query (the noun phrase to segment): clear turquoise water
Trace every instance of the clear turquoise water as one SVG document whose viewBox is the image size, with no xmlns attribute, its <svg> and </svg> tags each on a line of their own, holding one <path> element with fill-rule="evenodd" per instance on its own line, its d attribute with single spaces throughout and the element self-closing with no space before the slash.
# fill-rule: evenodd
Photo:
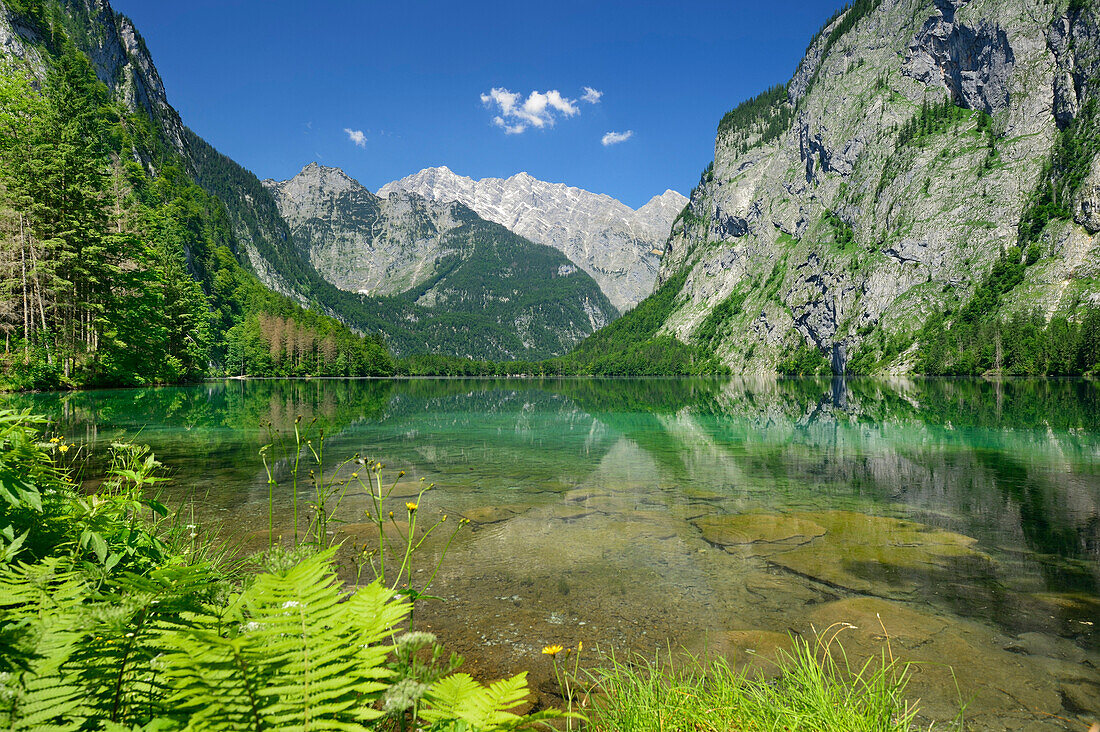
<svg viewBox="0 0 1100 732">
<path fill-rule="evenodd" d="M 226 381 L 179 388 L 8 396 L 6 401 L 50 415 L 63 433 L 96 454 L 121 437 L 149 443 L 172 472 L 172 499 L 193 502 L 199 520 L 254 543 L 266 541 L 268 486 L 258 452 L 273 430 L 290 430 L 297 415 L 324 425 L 326 464 L 356 453 L 379 459 L 412 490 L 421 478 L 438 485 L 423 500 L 424 515 L 463 514 L 475 520 L 454 546 L 434 589 L 450 599 L 427 607 L 422 618 L 486 674 L 539 667 L 541 644 L 556 641 L 651 653 L 658 645 L 742 655 L 765 642 L 759 632 L 804 635 L 838 620 L 864 626 L 847 632 L 854 651 L 871 653 L 889 638 L 901 655 L 919 661 L 912 687 L 929 719 L 949 716 L 960 695 L 939 669 L 954 666 L 974 726 L 994 729 L 1027 725 L 1075 729 L 1100 709 L 1100 388 L 1079 381 L 901 381 L 580 380 Z M 340 537 L 355 540 L 366 502 L 353 494 L 343 505 Z M 276 530 L 290 534 L 290 489 L 284 479 L 276 490 Z M 886 630 L 866 626 L 877 612 Z"/>
</svg>

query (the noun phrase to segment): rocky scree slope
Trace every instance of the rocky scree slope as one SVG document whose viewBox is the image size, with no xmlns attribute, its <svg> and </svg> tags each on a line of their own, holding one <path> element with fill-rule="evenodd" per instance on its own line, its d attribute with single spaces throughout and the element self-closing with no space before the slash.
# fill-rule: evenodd
<svg viewBox="0 0 1100 732">
<path fill-rule="evenodd" d="M 930 315 L 960 308 L 1002 255 L 1028 258 L 1025 279 L 1003 299 L 1005 311 L 1038 308 L 1048 317 L 1057 312 L 1070 315 L 1100 298 L 1100 160 L 1096 93 L 1100 71 L 1100 5 L 1081 0 L 858 0 L 815 36 L 793 79 L 730 111 L 718 127 L 714 157 L 673 228 L 661 263 L 659 281 L 679 288 L 661 331 L 709 348 L 736 371 L 769 372 L 792 354 L 812 348 L 839 373 L 854 358 L 878 371 L 905 372 L 913 367 L 915 334 Z M 1058 207 L 1036 205 L 1043 200 L 1059 201 Z"/>
<path fill-rule="evenodd" d="M 483 218 L 495 222 L 532 241 L 554 247 L 594 278 L 615 307 L 625 312 L 652 292 L 662 251 L 671 225 L 688 201 L 683 195 L 668 189 L 635 211 L 612 197 L 560 184 L 544 182 L 522 172 L 506 179 L 490 178 L 476 180 L 456 174 L 444 166 L 427 169 L 381 187 L 379 195 L 385 197 L 396 191 L 407 191 L 438 202 L 457 201 L 470 208 Z"/>
<path fill-rule="evenodd" d="M 529 241 L 492 222 L 487 222 L 461 203 L 434 201 L 400 190 L 379 198 L 339 169 L 312 163 L 287 182 L 264 181 L 301 254 L 329 283 L 359 298 L 364 310 L 375 313 L 379 326 L 399 353 L 424 352 L 497 359 L 531 359 L 559 355 L 619 315 L 592 278 L 555 249 Z"/>
</svg>

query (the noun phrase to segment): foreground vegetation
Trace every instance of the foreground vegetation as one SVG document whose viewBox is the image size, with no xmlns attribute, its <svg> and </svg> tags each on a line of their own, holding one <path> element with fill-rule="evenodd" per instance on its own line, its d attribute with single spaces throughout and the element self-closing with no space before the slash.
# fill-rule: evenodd
<svg viewBox="0 0 1100 732">
<path fill-rule="evenodd" d="M 843 730 L 849 732 L 897 732 L 913 729 L 917 710 L 904 699 L 909 669 L 884 656 L 857 668 L 850 667 L 835 639 L 836 629 L 829 629 L 813 644 L 797 640 L 790 652 L 781 651 L 773 670 L 778 681 L 760 680 L 735 670 L 723 659 L 676 664 L 660 659 L 630 664 L 616 662 L 596 673 L 602 697 L 593 705 L 591 720 L 593 728 L 610 732 L 631 732 L 643 730 L 695 730 L 699 732 L 724 732 L 730 730 Z"/>
<path fill-rule="evenodd" d="M 854 672 L 807 645 L 781 661 L 780 683 L 757 683 L 718 664 L 704 672 L 620 665 L 587 674 L 575 664 L 555 670 L 566 707 L 589 710 L 591 719 L 546 708 L 523 716 L 513 711 L 529 699 L 525 674 L 484 685 L 456 670 L 462 659 L 445 654 L 433 635 L 410 628 L 410 609 L 425 597 L 434 572 L 417 588 L 411 562 L 425 535 L 446 526 L 445 517 L 417 527 L 420 498 L 405 504 L 408 532 L 388 547 L 382 530 L 375 546 L 356 548 L 360 585 L 347 590 L 338 575 L 326 522 L 349 490 L 365 490 L 371 498 L 371 521 L 387 521 L 389 495 L 378 463 L 353 457 L 325 475 L 320 469 L 321 436 L 299 422 L 284 441 L 295 452 L 279 454 L 279 438 L 262 452 L 265 464 L 295 465 L 285 476 L 272 468 L 271 479 L 301 480 L 305 496 L 297 544 L 281 545 L 271 535 L 269 550 L 243 559 L 155 498 L 162 468 L 147 448 L 114 443 L 105 482 L 88 495 L 72 481 L 89 456 L 59 436 L 48 437 L 48 424 L 28 414 L 0 411 L 0 724 L 11 730 L 176 730 L 355 729 L 509 730 L 557 719 L 562 726 L 601 729 L 717 729 L 767 727 L 811 720 L 829 729 L 906 730 L 914 712 L 902 700 L 905 672 L 888 663 Z M 708 706 L 720 703 L 722 717 L 704 713 Z M 684 693 L 689 687 L 700 693 L 695 704 Z M 560 645 L 543 650 L 555 656 Z"/>
<path fill-rule="evenodd" d="M 170 516 L 162 503 L 147 496 L 161 466 L 145 448 L 115 443 L 106 480 L 93 495 L 84 496 L 71 479 L 77 461 L 64 459 L 80 449 L 55 436 L 46 441 L 41 419 L 10 411 L 0 413 L 0 628 L 0 724 L 11 730 L 164 730 L 362 729 L 380 724 L 395 728 L 506 730 L 561 716 L 552 709 L 521 717 L 509 711 L 528 697 L 525 674 L 484 686 L 455 670 L 459 660 L 445 657 L 431 633 L 404 631 L 417 593 L 411 591 L 411 556 L 418 546 L 415 525 L 416 504 L 407 504 L 410 527 L 403 545 L 362 553 L 377 576 L 349 592 L 338 579 L 324 521 L 327 500 L 347 491 L 348 480 L 322 479 L 309 472 L 315 499 L 299 543 L 287 549 L 276 544 L 251 560 L 236 561 L 215 541 Z M 355 482 L 374 491 L 379 522 L 385 497 L 377 463 L 347 461 L 363 471 L 350 474 Z M 311 440 L 293 442 L 300 452 L 314 454 Z M 396 559 L 385 577 L 385 559 Z"/>
</svg>

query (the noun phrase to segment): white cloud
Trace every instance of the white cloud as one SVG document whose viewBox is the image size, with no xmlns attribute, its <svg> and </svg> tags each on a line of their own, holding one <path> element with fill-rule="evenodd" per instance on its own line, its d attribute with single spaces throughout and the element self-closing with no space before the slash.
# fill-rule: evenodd
<svg viewBox="0 0 1100 732">
<path fill-rule="evenodd" d="M 356 145 L 360 147 L 366 147 L 367 138 L 362 130 L 354 130 L 346 127 L 344 130 L 350 140 Z"/>
<path fill-rule="evenodd" d="M 604 93 L 591 87 L 585 86 L 584 89 L 584 93 L 581 97 L 583 101 L 593 104 L 599 103 Z"/>
<path fill-rule="evenodd" d="M 604 146 L 608 146 L 618 144 L 630 139 L 633 135 L 633 130 L 628 130 L 624 132 L 607 132 L 602 138 L 600 143 Z"/>
<path fill-rule="evenodd" d="M 546 92 L 532 91 L 524 101 L 522 95 L 503 88 L 493 88 L 490 92 L 481 94 L 480 99 L 485 106 L 498 112 L 493 119 L 493 124 L 503 129 L 506 134 L 519 134 L 531 127 L 544 128 L 553 126 L 559 116 L 568 118 L 579 114 L 579 108 L 576 101 L 563 96 L 558 90 L 550 90 Z"/>
</svg>

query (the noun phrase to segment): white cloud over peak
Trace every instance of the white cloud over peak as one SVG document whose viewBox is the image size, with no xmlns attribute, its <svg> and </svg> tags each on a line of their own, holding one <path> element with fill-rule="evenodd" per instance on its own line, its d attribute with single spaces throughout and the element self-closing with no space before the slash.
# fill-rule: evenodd
<svg viewBox="0 0 1100 732">
<path fill-rule="evenodd" d="M 503 129 L 506 134 L 520 134 L 530 127 L 541 128 L 552 127 L 559 116 L 568 118 L 579 114 L 579 108 L 576 100 L 565 97 L 557 90 L 550 90 L 546 92 L 532 91 L 524 101 L 521 93 L 516 93 L 504 88 L 493 88 L 490 92 L 481 94 L 480 99 L 486 107 L 497 110 L 497 114 L 493 119 L 493 124 Z"/>
<path fill-rule="evenodd" d="M 348 128 L 343 129 L 351 142 L 360 147 L 366 147 L 367 138 L 362 130 L 355 130 Z"/>
<path fill-rule="evenodd" d="M 634 134 L 632 130 L 628 130 L 624 132 L 608 132 L 601 138 L 601 143 L 604 147 L 621 143 L 631 138 Z"/>
<path fill-rule="evenodd" d="M 591 87 L 585 86 L 584 89 L 584 93 L 581 98 L 584 101 L 593 104 L 599 103 L 604 93 Z"/>
</svg>

